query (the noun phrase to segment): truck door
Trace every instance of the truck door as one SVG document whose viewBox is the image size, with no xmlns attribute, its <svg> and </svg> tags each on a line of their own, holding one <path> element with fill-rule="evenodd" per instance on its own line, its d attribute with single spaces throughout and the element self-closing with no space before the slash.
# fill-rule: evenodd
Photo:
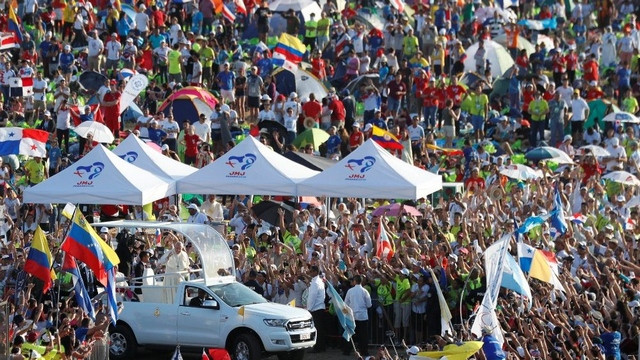
<svg viewBox="0 0 640 360">
<path fill-rule="evenodd" d="M 178 308 L 178 343 L 186 346 L 209 347 L 224 347 L 223 339 L 220 339 L 221 318 L 220 311 L 220 304 L 214 298 L 206 287 L 189 286 L 185 286 L 185 290 Z"/>
</svg>

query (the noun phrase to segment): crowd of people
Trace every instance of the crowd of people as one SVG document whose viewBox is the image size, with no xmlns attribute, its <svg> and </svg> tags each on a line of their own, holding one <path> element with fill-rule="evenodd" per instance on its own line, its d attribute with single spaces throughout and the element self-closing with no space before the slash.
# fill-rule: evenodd
<svg viewBox="0 0 640 360">
<path fill-rule="evenodd" d="M 98 302 L 95 322 L 74 303 L 71 278 L 59 269 L 63 259 L 59 248 L 67 225 L 59 204 L 24 204 L 21 190 L 45 181 L 99 145 L 91 138 L 72 137 L 73 124 L 101 119 L 118 140 L 130 133 L 160 146 L 164 155 L 201 169 L 222 155 L 244 136 L 254 136 L 277 152 L 298 151 L 335 160 L 342 159 L 381 129 L 386 140 L 400 145 L 389 151 L 409 163 L 443 176 L 445 183 L 463 184 L 414 202 L 395 199 L 319 199 L 298 206 L 288 223 L 283 211 L 275 225 L 258 218 L 251 210 L 253 204 L 271 197 L 224 194 L 148 210 L 120 205 L 80 207 L 87 217 L 222 223 L 233 254 L 238 279 L 270 301 L 304 307 L 311 312 L 319 335 L 313 351 L 323 353 L 331 344 L 362 359 L 390 359 L 475 339 L 485 341 L 476 359 L 637 359 L 640 335 L 639 221 L 636 178 L 640 169 L 639 143 L 640 6 L 632 0 L 536 1 L 507 2 L 481 1 L 322 1 L 320 13 L 274 12 L 267 1 L 140 1 L 128 5 L 120 1 L 28 0 L 0 5 L 0 30 L 19 33 L 19 47 L 0 52 L 1 89 L 0 124 L 49 131 L 46 158 L 6 157 L 0 167 L 2 200 L 0 292 L 8 303 L 3 321 L 11 329 L 1 339 L 14 359 L 29 358 L 35 350 L 47 358 L 86 359 L 108 330 L 109 314 Z M 568 227 L 564 231 L 545 221 L 523 233 L 517 240 L 555 255 L 561 287 L 529 278 L 533 298 L 502 288 L 496 312 L 505 340 L 501 345 L 488 329 L 474 336 L 470 329 L 488 286 L 482 254 L 486 248 L 534 217 L 543 217 L 553 210 L 558 196 Z M 187 254 L 182 265 L 194 267 L 198 259 L 191 246 L 167 232 L 158 247 L 154 234 L 137 234 L 134 243 L 120 241 L 113 229 L 103 228 L 100 235 L 118 249 L 122 284 L 149 269 L 161 274 L 167 267 L 160 250 Z M 278 16 L 286 21 L 286 33 L 300 37 L 308 49 L 300 66 L 326 84 L 329 95 L 280 93 L 273 74 L 281 62 L 272 51 L 279 38 L 271 22 Z M 216 94 L 218 106 L 197 118 L 159 111 L 159 103 L 185 86 L 197 86 Z M 60 278 L 49 291 L 23 268 L 37 227 L 46 232 Z M 120 101 L 130 72 L 146 74 L 151 83 L 135 101 L 144 112 L 132 124 L 121 121 Z M 342 332 L 324 291 L 330 281 L 352 309 L 357 326 L 353 344 L 340 342 Z M 329 133 L 327 142 L 295 148 L 295 138 L 307 128 L 319 128 Z M 565 153 L 573 162 L 525 157 L 527 151 L 545 145 Z M 526 164 L 541 172 L 534 178 L 507 177 L 501 173 L 514 164 Z M 107 80 L 94 93 L 79 85 L 81 73 L 98 72 Z M 10 85 L 15 77 L 33 79 L 32 94 L 20 92 Z M 99 292 L 90 270 L 80 264 L 80 271 L 91 296 Z M 378 252 L 382 232 L 388 234 L 395 253 L 387 257 Z M 441 309 L 445 304 L 453 315 L 451 332 L 442 332 Z M 402 204 L 396 214 L 373 215 L 375 208 L 397 202 Z M 627 171 L 632 178 L 614 181 L 602 178 L 615 171 Z M 628 113 L 615 122 L 602 121 L 611 111 Z M 515 65 L 503 72 L 496 72 L 507 59 Z M 244 36 L 254 26 L 257 30 L 255 42 Z M 84 106 L 94 94 L 100 107 Z M 507 50 L 497 55 L 494 40 Z M 438 285 L 447 302 L 439 302 Z M 517 255 L 514 235 L 510 252 Z"/>
</svg>

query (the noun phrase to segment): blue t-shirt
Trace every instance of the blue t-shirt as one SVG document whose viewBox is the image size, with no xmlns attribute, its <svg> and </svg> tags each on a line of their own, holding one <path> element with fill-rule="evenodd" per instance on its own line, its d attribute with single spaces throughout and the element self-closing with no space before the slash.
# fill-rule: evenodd
<svg viewBox="0 0 640 360">
<path fill-rule="evenodd" d="M 341 140 L 340 136 L 336 135 L 332 135 L 327 141 L 327 153 L 329 154 L 333 154 L 339 151 L 340 143 L 341 145 Z"/>
<path fill-rule="evenodd" d="M 490 335 L 485 335 L 483 338 L 483 345 L 482 349 L 484 353 L 487 360 L 502 360 L 506 359 L 506 354 L 505 354 L 496 338 Z"/>
<path fill-rule="evenodd" d="M 217 78 L 220 82 L 220 88 L 223 90 L 230 90 L 233 88 L 235 80 L 235 75 L 230 71 L 221 71 L 217 76 Z"/>
<path fill-rule="evenodd" d="M 67 53 L 64 53 L 64 52 L 60 54 L 60 66 L 64 69 L 68 68 L 72 64 L 74 60 L 74 56 L 71 52 Z"/>
<path fill-rule="evenodd" d="M 118 34 L 122 37 L 126 38 L 131 30 L 131 26 L 127 20 L 125 15 L 123 18 L 118 21 L 116 25 Z"/>
<path fill-rule="evenodd" d="M 621 68 L 617 71 L 616 75 L 618 76 L 618 86 L 621 88 L 630 88 L 630 79 L 631 73 L 630 69 Z"/>
<path fill-rule="evenodd" d="M 81 121 L 81 122 L 92 121 L 94 120 L 94 114 L 92 113 L 88 113 L 90 114 L 81 114 L 79 117 Z"/>
<path fill-rule="evenodd" d="M 153 34 L 149 36 L 149 41 L 153 49 L 160 47 L 161 41 L 164 40 L 166 41 L 165 37 L 161 34 L 155 35 L 157 34 Z"/>
<path fill-rule="evenodd" d="M 39 47 L 41 56 L 45 56 L 49 51 L 50 50 L 51 42 L 44 40 L 46 41 L 41 42 L 40 46 Z"/>
<path fill-rule="evenodd" d="M 55 148 L 50 148 L 48 152 L 49 152 L 49 160 L 50 168 L 55 169 L 58 163 L 58 162 L 62 155 L 61 150 L 61 148 L 57 147 Z"/>
<path fill-rule="evenodd" d="M 620 349 L 621 337 L 621 333 L 617 331 L 614 332 L 605 332 L 600 335 L 600 339 L 602 340 L 605 351 L 605 355 L 608 359 L 608 357 L 613 356 L 617 360 L 621 359 Z"/>
<path fill-rule="evenodd" d="M 167 136 L 167 133 L 160 129 L 154 129 L 150 128 L 148 129 L 149 139 L 158 145 L 161 145 L 162 139 Z"/>
<path fill-rule="evenodd" d="M 203 15 L 201 11 L 198 11 L 198 12 L 192 15 L 192 21 L 191 30 L 194 34 L 199 35 L 201 30 L 201 25 L 203 21 Z"/>
<path fill-rule="evenodd" d="M 438 29 L 446 27 L 445 26 L 445 22 L 446 12 L 443 10 L 445 9 L 439 8 L 435 13 L 435 20 L 434 22 L 436 26 Z"/>
<path fill-rule="evenodd" d="M 521 83 L 519 79 L 515 76 L 512 76 L 509 82 L 509 94 L 519 94 L 521 89 Z"/>
</svg>

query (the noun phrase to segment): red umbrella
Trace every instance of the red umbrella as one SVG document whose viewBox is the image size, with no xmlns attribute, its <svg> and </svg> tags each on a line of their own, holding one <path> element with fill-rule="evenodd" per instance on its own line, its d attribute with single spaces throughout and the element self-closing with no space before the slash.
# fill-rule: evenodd
<svg viewBox="0 0 640 360">
<path fill-rule="evenodd" d="M 386 205 L 381 206 L 374 210 L 372 214 L 374 216 L 380 216 L 384 215 L 393 216 L 398 216 L 400 211 L 401 204 L 397 203 Z M 403 208 L 403 214 L 406 214 L 416 216 L 422 216 L 421 212 L 413 206 L 405 205 Z"/>
</svg>

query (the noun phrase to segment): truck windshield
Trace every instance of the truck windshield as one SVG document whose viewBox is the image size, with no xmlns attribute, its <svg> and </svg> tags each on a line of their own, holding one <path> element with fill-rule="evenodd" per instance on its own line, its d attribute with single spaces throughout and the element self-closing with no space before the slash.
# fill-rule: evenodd
<svg viewBox="0 0 640 360">
<path fill-rule="evenodd" d="M 239 283 L 235 282 L 231 283 L 214 285 L 209 287 L 223 302 L 232 307 L 268 302 L 263 297 L 247 287 Z"/>
</svg>

